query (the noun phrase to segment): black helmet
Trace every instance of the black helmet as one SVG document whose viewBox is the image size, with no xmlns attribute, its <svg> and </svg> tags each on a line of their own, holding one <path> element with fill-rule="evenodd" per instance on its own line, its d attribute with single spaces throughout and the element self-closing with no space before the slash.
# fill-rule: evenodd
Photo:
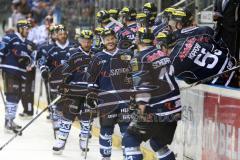
<svg viewBox="0 0 240 160">
<path fill-rule="evenodd" d="M 156 35 L 156 40 L 157 40 L 159 45 L 161 46 L 165 46 L 167 48 L 171 48 L 175 46 L 177 40 L 176 36 L 173 32 L 163 31 L 164 32 L 159 32 L 157 36 Z"/>
<path fill-rule="evenodd" d="M 146 25 L 147 19 L 147 15 L 145 13 L 141 12 L 142 13 L 138 13 L 136 17 L 137 23 L 141 25 L 140 26 Z"/>
<path fill-rule="evenodd" d="M 111 17 L 117 20 L 119 17 L 119 9 L 109 9 L 108 12 L 110 16 Z"/>
<path fill-rule="evenodd" d="M 102 39 L 103 38 L 109 35 L 113 35 L 116 36 L 115 33 L 112 29 L 104 29 L 101 34 Z"/>
<path fill-rule="evenodd" d="M 28 21 L 24 19 L 25 20 L 21 20 L 17 21 L 17 26 L 16 24 L 17 28 L 17 29 L 22 28 L 30 28 L 31 26 L 32 25 L 28 22 L 30 21 Z"/>
<path fill-rule="evenodd" d="M 184 27 L 191 25 L 193 21 L 193 16 L 191 12 L 186 8 L 184 9 L 176 9 L 172 14 L 172 19 L 175 21 L 182 23 Z"/>
<path fill-rule="evenodd" d="M 123 17 L 127 20 L 131 21 L 135 21 L 136 19 L 137 13 L 135 9 L 131 7 L 123 7 L 121 11 L 120 10 L 120 15 Z"/>
<path fill-rule="evenodd" d="M 104 30 L 104 28 L 100 27 L 96 27 L 94 30 L 94 34 L 97 35 L 101 35 L 101 34 Z"/>
<path fill-rule="evenodd" d="M 152 29 L 148 28 L 144 28 L 143 27 L 139 28 L 139 29 L 137 33 L 137 36 L 139 40 L 139 42 L 147 44 L 152 44 L 154 40 L 154 35 Z"/>
<path fill-rule="evenodd" d="M 151 16 L 156 17 L 157 15 L 157 8 L 154 3 L 148 2 L 149 3 L 145 3 L 143 7 L 143 12 L 147 15 L 153 17 Z"/>
<path fill-rule="evenodd" d="M 82 30 L 79 37 L 84 39 L 88 39 L 92 40 L 93 38 L 93 32 L 90 30 Z"/>
<path fill-rule="evenodd" d="M 175 7 L 170 7 L 165 9 L 164 10 L 164 11 L 159 14 L 158 17 L 159 18 L 160 18 L 162 22 L 168 22 L 171 17 L 171 16 L 176 9 Z"/>
<path fill-rule="evenodd" d="M 108 14 L 108 11 L 104 10 L 102 10 L 98 12 L 97 13 L 96 15 L 98 23 L 109 23 L 110 21 L 109 17 L 110 18 L 109 12 Z"/>
</svg>

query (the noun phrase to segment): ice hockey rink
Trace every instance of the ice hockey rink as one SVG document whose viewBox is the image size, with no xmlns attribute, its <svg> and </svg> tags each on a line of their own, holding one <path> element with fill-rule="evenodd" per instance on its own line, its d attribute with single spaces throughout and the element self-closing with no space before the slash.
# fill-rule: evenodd
<svg viewBox="0 0 240 160">
<path fill-rule="evenodd" d="M 79 140 L 78 136 L 79 132 L 79 128 L 76 124 L 72 128 L 64 151 L 62 155 L 53 155 L 52 148 L 54 141 L 52 126 L 50 121 L 46 119 L 46 113 L 42 115 L 28 127 L 23 131 L 23 135 L 17 137 L 5 147 L 0 152 L 0 160 L 33 160 L 31 159 L 38 160 L 81 160 L 85 159 L 80 150 L 79 145 Z M 99 151 L 98 138 L 93 136 L 90 141 L 89 146 L 90 150 L 87 156 L 87 160 L 99 160 L 101 159 Z M 0 123 L 0 147 L 11 138 L 15 134 L 4 133 L 4 106 L 1 98 L 1 102 Z M 112 160 L 119 160 L 123 159 L 122 156 L 122 151 L 114 146 L 112 154 Z M 23 126 L 31 120 L 22 120 L 18 118 L 15 121 Z M 22 109 L 22 106 L 19 106 L 19 113 Z"/>
<path fill-rule="evenodd" d="M 179 122 L 172 145 L 168 146 L 174 151 L 177 160 L 234 160 L 240 158 L 239 124 L 240 120 L 239 116 L 240 110 L 240 99 L 239 90 L 228 89 L 220 87 L 217 87 L 202 85 L 182 91 L 181 94 L 183 110 L 182 118 Z M 80 160 L 84 160 L 79 147 L 79 140 L 78 136 L 80 128 L 77 122 L 72 128 L 64 151 L 62 155 L 54 155 L 52 152 L 52 148 L 54 141 L 52 126 L 51 122 L 46 119 L 46 112 L 23 131 L 23 135 L 16 138 L 0 151 L 0 160 Z M 94 135 L 90 141 L 89 146 L 90 150 L 87 156 L 87 160 L 101 160 L 98 141 L 99 129 L 99 125 L 95 119 L 92 134 Z M 111 160 L 123 160 L 122 152 L 120 148 L 121 140 L 118 126 L 116 126 L 113 138 L 113 146 L 118 146 L 113 148 Z M 0 97 L 0 147 L 8 141 L 14 135 L 4 133 L 4 106 Z M 144 143 L 141 148 L 144 155 L 144 160 L 155 160 L 155 154 L 152 152 L 148 143 Z M 23 126 L 31 120 L 20 120 L 17 115 L 16 122 Z M 35 92 L 35 106 L 39 95 L 39 84 L 37 84 Z M 45 106 L 44 100 L 46 96 L 41 97 L 41 109 Z M 18 109 L 18 113 L 23 111 L 21 104 Z M 42 93 L 45 93 L 44 88 Z M 38 113 L 40 113 L 40 108 Z"/>
</svg>

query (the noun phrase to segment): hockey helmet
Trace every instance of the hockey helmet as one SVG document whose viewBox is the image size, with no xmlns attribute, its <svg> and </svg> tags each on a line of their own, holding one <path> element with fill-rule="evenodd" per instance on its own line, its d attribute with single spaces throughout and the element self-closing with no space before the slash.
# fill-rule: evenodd
<svg viewBox="0 0 240 160">
<path fill-rule="evenodd" d="M 129 21 L 135 21 L 136 19 L 137 13 L 135 9 L 131 7 L 123 7 L 121 11 L 120 10 L 120 15 L 124 18 Z"/>
<path fill-rule="evenodd" d="M 145 3 L 143 7 L 143 12 L 147 15 L 151 17 L 154 17 L 154 19 L 157 15 L 157 8 L 154 3 L 150 2 L 146 3 Z"/>
<path fill-rule="evenodd" d="M 119 9 L 109 9 L 108 12 L 110 16 L 111 17 L 117 20 L 119 17 Z"/>
<path fill-rule="evenodd" d="M 139 29 L 137 33 L 137 35 L 139 42 L 147 44 L 152 44 L 154 40 L 154 35 L 152 29 L 148 28 L 144 28 L 143 27 L 139 28 Z"/>
<path fill-rule="evenodd" d="M 115 33 L 112 29 L 104 29 L 101 34 L 102 39 L 103 38 L 110 35 L 116 36 Z"/>
<path fill-rule="evenodd" d="M 186 27 L 187 26 L 191 25 L 191 24 L 193 21 L 193 16 L 191 12 L 186 8 L 184 9 L 177 9 L 172 13 L 172 17 L 171 17 L 174 21 L 182 23 L 182 25 Z"/>
<path fill-rule="evenodd" d="M 177 38 L 176 39 L 176 34 L 175 36 L 172 32 L 164 31 L 163 32 L 159 32 L 157 36 L 156 35 L 156 40 L 157 40 L 159 45 L 161 46 L 165 46 L 167 48 L 171 48 L 175 46 Z"/>
<path fill-rule="evenodd" d="M 93 38 L 93 32 L 90 30 L 82 30 L 79 37 L 84 39 L 88 39 L 92 40 Z"/>
<path fill-rule="evenodd" d="M 97 35 L 101 35 L 101 34 L 104 30 L 104 28 L 100 27 L 96 27 L 94 31 L 95 34 Z"/>
<path fill-rule="evenodd" d="M 141 25 L 140 26 L 146 25 L 147 17 L 147 15 L 145 13 L 141 12 L 142 13 L 138 13 L 136 17 L 137 23 Z"/>
<path fill-rule="evenodd" d="M 28 22 L 30 21 L 28 21 L 24 19 L 25 20 L 21 20 L 17 21 L 17 26 L 16 24 L 17 28 L 17 29 L 22 28 L 30 28 L 31 26 L 32 25 Z"/>
<path fill-rule="evenodd" d="M 110 21 L 109 17 L 110 18 L 109 12 L 108 14 L 108 11 L 104 10 L 102 10 L 98 12 L 97 13 L 96 15 L 98 23 L 109 23 Z"/>
</svg>

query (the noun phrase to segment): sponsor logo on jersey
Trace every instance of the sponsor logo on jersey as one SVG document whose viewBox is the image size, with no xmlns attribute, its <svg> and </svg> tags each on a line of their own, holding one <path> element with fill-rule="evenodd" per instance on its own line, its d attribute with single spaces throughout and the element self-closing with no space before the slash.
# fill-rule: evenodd
<svg viewBox="0 0 240 160">
<path fill-rule="evenodd" d="M 196 38 L 192 38 L 188 39 L 184 45 L 183 50 L 179 53 L 179 57 L 182 62 L 188 55 L 190 51 L 196 42 L 201 42 L 205 43 L 209 42 L 209 38 L 208 37 L 204 37 L 203 36 Z"/>
<path fill-rule="evenodd" d="M 166 65 L 171 63 L 171 62 L 170 58 L 167 57 L 156 61 L 152 63 L 153 68 L 155 69 Z"/>
<path fill-rule="evenodd" d="M 120 68 L 116 69 L 112 69 L 110 70 L 110 74 L 111 76 L 115 76 L 119 75 L 123 73 L 128 73 L 129 71 L 129 69 L 127 68 Z"/>
<path fill-rule="evenodd" d="M 152 54 L 153 55 L 148 55 L 147 58 L 147 62 L 152 62 L 157 59 L 161 57 L 166 56 L 166 53 L 163 52 L 159 50 L 158 51 Z"/>
</svg>

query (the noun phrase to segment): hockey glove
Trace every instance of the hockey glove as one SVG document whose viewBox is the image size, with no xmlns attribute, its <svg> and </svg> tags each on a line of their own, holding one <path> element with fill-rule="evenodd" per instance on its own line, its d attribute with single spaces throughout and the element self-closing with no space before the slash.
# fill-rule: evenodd
<svg viewBox="0 0 240 160">
<path fill-rule="evenodd" d="M 43 70 L 41 73 L 42 78 L 46 81 L 48 81 L 49 75 L 49 74 L 47 70 Z"/>
<path fill-rule="evenodd" d="M 96 109 L 97 107 L 97 94 L 93 92 L 91 92 L 87 94 L 86 99 L 86 107 L 89 109 Z"/>
</svg>

